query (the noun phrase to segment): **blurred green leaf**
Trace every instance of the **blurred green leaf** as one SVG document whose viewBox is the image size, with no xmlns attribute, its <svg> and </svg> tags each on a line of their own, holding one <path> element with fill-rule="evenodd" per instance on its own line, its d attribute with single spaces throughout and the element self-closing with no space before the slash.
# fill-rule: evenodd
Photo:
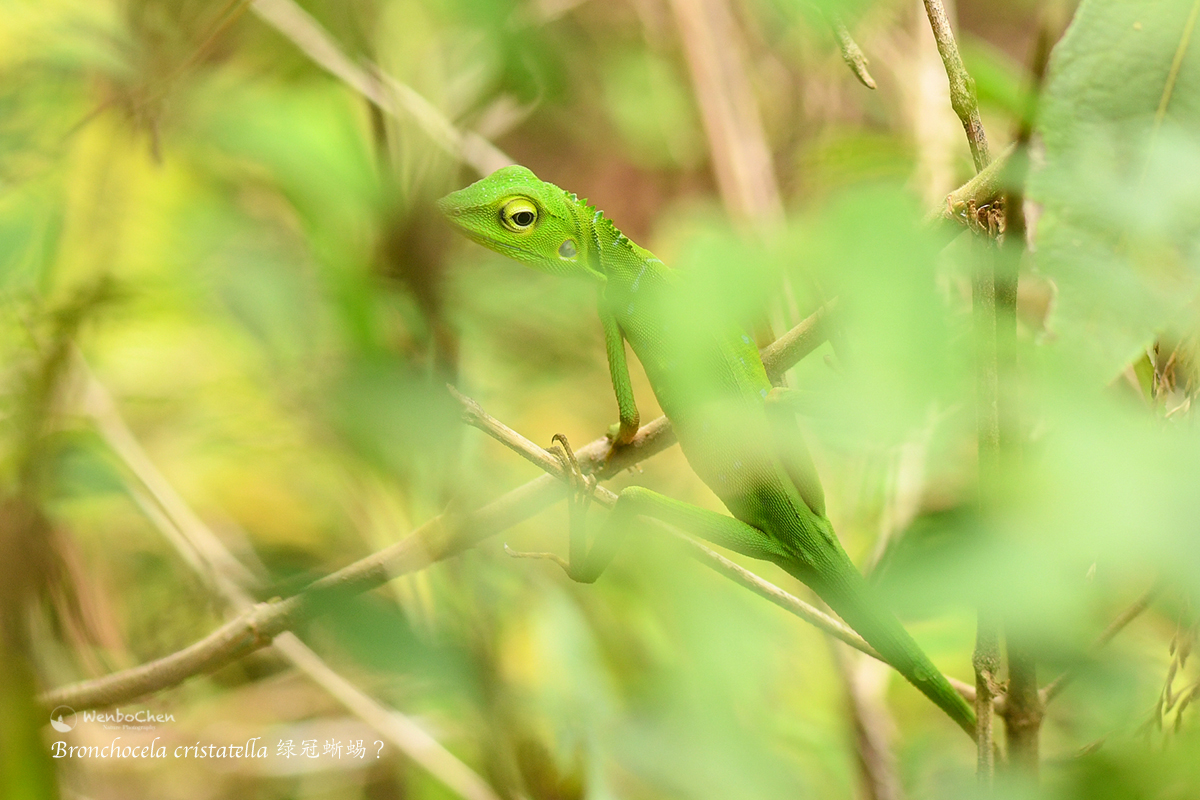
<svg viewBox="0 0 1200 800">
<path fill-rule="evenodd" d="M 954 314 L 938 272 L 939 242 L 919 225 L 920 211 L 909 194 L 894 185 L 879 184 L 846 191 L 803 219 L 796 231 L 797 253 L 792 262 L 818 272 L 825 296 L 836 297 L 848 321 L 843 344 L 846 369 L 834 371 L 819 359 L 808 359 L 797 367 L 798 385 L 822 392 L 828 416 L 821 422 L 821 435 L 855 448 L 897 443 L 928 424 L 930 416 L 953 405 L 971 381 L 969 319 Z M 801 288 L 811 281 L 801 274 L 792 283 Z"/>
<path fill-rule="evenodd" d="M 329 601 L 311 626 L 333 641 L 358 663 L 386 674 L 403 675 L 408 680 L 418 680 L 451 695 L 459 695 L 469 702 L 478 700 L 478 694 L 482 689 L 469 657 L 458 644 L 451 641 L 433 641 L 413 628 L 406 616 L 393 605 L 371 595 Z"/>
<path fill-rule="evenodd" d="M 1200 48 L 1192 39 L 1194 4 L 1186 0 L 1162 0 L 1134 4 L 1111 0 L 1085 0 L 1052 56 L 1041 106 L 1040 128 L 1045 142 L 1045 165 L 1033 176 L 1030 193 L 1045 209 L 1038 223 L 1038 266 L 1057 283 L 1058 291 L 1051 326 L 1060 337 L 1063 357 L 1105 382 L 1133 360 L 1196 294 L 1200 281 L 1200 197 L 1194 177 L 1200 170 Z"/>
</svg>

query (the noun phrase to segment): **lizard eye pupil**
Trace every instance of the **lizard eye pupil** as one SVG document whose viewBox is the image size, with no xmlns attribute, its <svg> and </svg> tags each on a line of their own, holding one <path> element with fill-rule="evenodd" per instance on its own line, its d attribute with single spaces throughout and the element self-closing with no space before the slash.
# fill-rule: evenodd
<svg viewBox="0 0 1200 800">
<path fill-rule="evenodd" d="M 537 221 L 539 213 L 537 208 L 532 201 L 522 197 L 518 197 L 507 202 L 500 211 L 500 223 L 509 230 L 516 233 L 523 233 L 531 230 Z"/>
</svg>

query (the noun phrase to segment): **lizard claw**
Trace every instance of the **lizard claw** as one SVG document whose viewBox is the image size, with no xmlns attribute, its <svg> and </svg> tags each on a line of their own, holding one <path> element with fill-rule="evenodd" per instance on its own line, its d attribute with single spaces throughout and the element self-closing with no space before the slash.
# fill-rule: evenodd
<svg viewBox="0 0 1200 800">
<path fill-rule="evenodd" d="M 581 504 L 584 509 L 592 498 L 597 481 L 594 475 L 584 474 L 574 453 L 565 435 L 557 432 L 552 438 L 554 444 L 550 450 L 560 462 L 567 477 L 572 491 L 569 500 L 574 503 Z"/>
</svg>

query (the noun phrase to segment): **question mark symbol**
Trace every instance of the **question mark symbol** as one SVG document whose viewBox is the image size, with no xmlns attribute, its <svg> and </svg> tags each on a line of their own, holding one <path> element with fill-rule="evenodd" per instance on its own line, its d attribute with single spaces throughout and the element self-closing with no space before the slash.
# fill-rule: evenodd
<svg viewBox="0 0 1200 800">
<path fill-rule="evenodd" d="M 379 753 L 380 753 L 384 745 L 383 741 L 376 740 L 376 742 L 374 742 L 378 745 L 377 758 L 377 760 L 380 756 Z"/>
</svg>

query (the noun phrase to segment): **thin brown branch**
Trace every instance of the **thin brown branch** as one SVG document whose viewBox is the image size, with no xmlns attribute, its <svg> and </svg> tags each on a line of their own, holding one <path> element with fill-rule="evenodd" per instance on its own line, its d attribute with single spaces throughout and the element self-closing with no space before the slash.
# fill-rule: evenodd
<svg viewBox="0 0 1200 800">
<path fill-rule="evenodd" d="M 997 496 L 1000 479 L 1000 448 L 996 340 L 996 314 L 994 288 L 994 271 L 980 267 L 973 278 L 972 296 L 976 349 L 976 383 L 979 501 L 982 515 L 986 518 L 1000 505 Z M 994 778 L 994 706 L 1000 668 L 1000 620 L 991 597 L 976 597 L 977 609 L 976 642 L 972 660 L 975 678 L 975 707 L 977 719 L 977 778 L 986 787 L 990 787 Z"/>
<path fill-rule="evenodd" d="M 923 0 L 949 83 L 951 104 L 964 128 L 977 172 L 983 170 L 990 162 L 988 143 L 979 113 L 974 81 L 966 70 L 957 45 L 944 4 L 941 0 Z"/>
<path fill-rule="evenodd" d="M 548 474 L 536 478 L 476 510 L 463 513 L 445 512 L 418 527 L 402 540 L 317 581 L 297 595 L 249 608 L 204 638 L 183 649 L 155 661 L 100 678 L 67 685 L 45 692 L 38 698 L 46 709 L 62 704 L 81 710 L 124 702 L 172 687 L 198 674 L 213 671 L 265 646 L 275 637 L 325 609 L 330 598 L 366 592 L 400 575 L 410 573 L 469 549 L 485 539 L 532 516 L 565 496 L 562 482 Z M 664 416 L 642 427 L 632 443 L 621 448 L 605 463 L 610 441 L 602 437 L 575 451 L 580 463 L 599 478 L 605 479 L 670 446 L 676 439 Z M 761 352 L 768 375 L 779 376 L 825 340 L 828 315 L 824 307 Z"/>
<path fill-rule="evenodd" d="M 861 775 L 861 795 L 867 800 L 901 800 L 904 795 L 892 746 L 895 726 L 883 698 L 884 683 L 881 678 L 879 665 L 868 662 L 831 641 L 834 660 L 847 691 L 847 705 L 853 724 L 855 751 Z"/>
<path fill-rule="evenodd" d="M 291 663 L 341 703 L 345 708 L 368 724 L 456 794 L 466 800 L 500 800 L 498 796 L 483 779 L 408 716 L 378 703 L 331 668 L 293 633 L 285 632 L 275 638 L 272 646 Z"/>
<path fill-rule="evenodd" d="M 1000 667 L 999 624 L 987 609 L 980 607 L 977 618 L 976 644 L 973 655 L 973 665 L 975 676 L 975 696 L 973 700 L 977 719 L 977 777 L 982 784 L 989 787 L 994 777 L 995 763 L 994 718 L 999 693 L 998 678 Z"/>
<path fill-rule="evenodd" d="M 944 206 L 931 211 L 926 218 L 927 222 L 935 222 L 939 220 L 954 221 L 969 227 L 979 222 L 974 216 L 977 212 L 995 204 L 1001 199 L 1002 187 L 1001 179 L 1013 149 L 1011 145 L 993 161 L 964 184 L 947 195 Z"/>
<path fill-rule="evenodd" d="M 871 646 L 844 624 L 728 559 L 692 538 L 664 524 L 660 524 L 661 528 L 675 537 L 689 549 L 692 556 L 721 574 L 792 614 L 806 621 L 849 646 L 875 659 L 882 661 L 882 657 Z"/>
<path fill-rule="evenodd" d="M 1044 715 L 1044 708 L 1037 687 L 1036 657 L 1018 630 L 1010 622 L 1006 627 L 1006 639 L 1008 660 L 1009 686 L 1003 709 L 1005 723 L 1008 754 L 1011 765 L 1031 777 L 1036 777 L 1039 771 L 1040 730 Z"/>
<path fill-rule="evenodd" d="M 255 587 L 258 582 L 254 575 L 230 552 L 208 526 L 204 524 L 187 503 L 151 461 L 118 411 L 109 392 L 96 378 L 76 348 L 74 368 L 83 380 L 81 409 L 91 420 L 105 442 L 141 484 L 140 492 L 146 493 L 169 522 L 173 535 L 172 540 L 193 570 L 208 583 L 215 583 L 218 591 L 227 596 L 232 586 Z"/>
<path fill-rule="evenodd" d="M 828 338 L 832 319 L 838 304 L 837 297 L 827 300 L 818 310 L 761 350 L 760 354 L 767 373 L 773 380 L 780 376 Z"/>
<path fill-rule="evenodd" d="M 1164 587 L 1162 581 L 1158 580 L 1113 620 L 1097 638 L 1090 648 L 1090 652 L 1093 656 L 1110 643 L 1112 639 L 1148 608 Z M 1075 673 L 1069 669 L 1041 689 L 1042 703 L 1047 704 L 1061 693 L 1075 677 Z"/>
<path fill-rule="evenodd" d="M 975 704 L 977 696 L 976 687 L 971 684 L 951 676 L 946 676 L 951 686 L 969 703 Z"/>
<path fill-rule="evenodd" d="M 1093 650 L 1099 650 L 1111 642 L 1114 637 L 1118 634 L 1139 615 L 1145 611 L 1162 590 L 1163 582 L 1159 579 L 1144 593 L 1112 621 L 1098 637 L 1093 646 Z"/>
<path fill-rule="evenodd" d="M 991 164 L 974 94 L 974 86 L 962 63 L 940 0 L 924 0 L 950 82 L 952 103 L 967 133 L 978 173 L 974 191 L 1005 192 L 1002 204 L 1003 216 L 988 209 L 981 220 L 976 214 L 985 207 L 970 197 L 962 201 L 968 226 L 982 226 L 994 239 L 999 233 L 998 221 L 1003 220 L 1006 235 L 1000 248 L 990 253 L 991 274 L 981 269 L 975 279 L 974 295 L 977 354 L 979 469 L 980 493 L 983 517 L 988 520 L 1003 506 L 1006 475 L 1020 464 L 1021 454 L 1017 368 L 1016 313 L 1020 264 L 1026 248 L 1023 192 L 1031 131 L 1028 118 L 1024 119 L 1014 146 L 997 165 Z M 1044 708 L 1037 691 L 1036 659 L 1019 620 L 1008 619 L 1005 626 L 1009 683 L 1000 711 L 1004 720 L 1010 762 L 1028 776 L 1036 777 L 1039 766 L 1039 740 Z M 975 655 L 977 730 L 977 773 L 982 784 L 991 786 L 995 768 L 993 715 L 1000 661 L 999 637 L 1002 617 L 992 597 L 980 598 Z M 953 196 L 947 198 L 947 212 L 958 213 Z"/>
</svg>

